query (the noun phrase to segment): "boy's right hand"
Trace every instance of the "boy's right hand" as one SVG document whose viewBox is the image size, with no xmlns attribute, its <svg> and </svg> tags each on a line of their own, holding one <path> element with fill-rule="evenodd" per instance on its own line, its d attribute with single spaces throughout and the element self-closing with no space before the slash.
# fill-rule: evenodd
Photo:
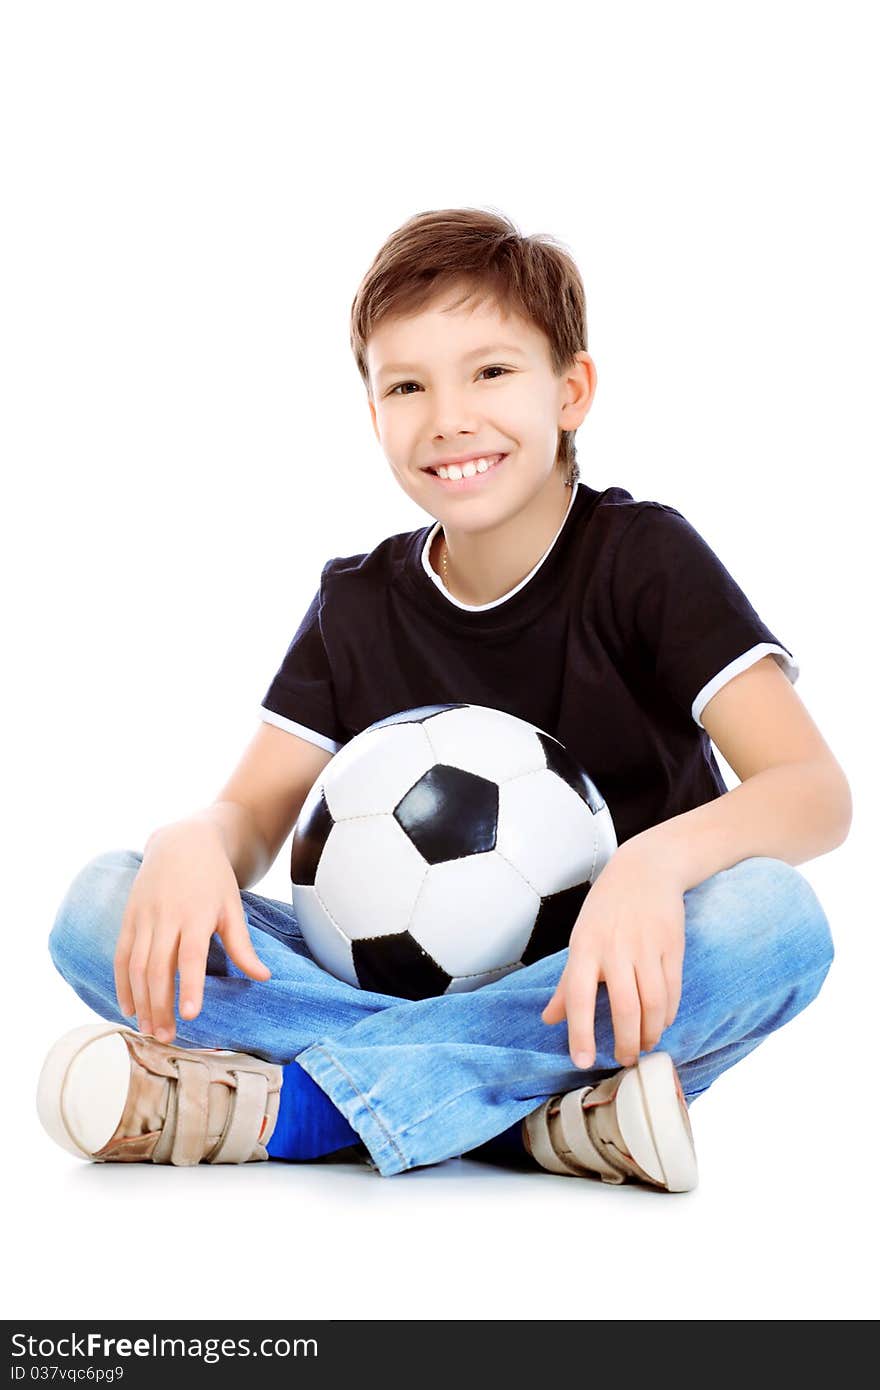
<svg viewBox="0 0 880 1390">
<path fill-rule="evenodd" d="M 193 1019 L 201 1010 L 208 951 L 212 935 L 216 932 L 233 962 L 250 977 L 265 982 L 272 974 L 254 951 L 242 905 L 239 886 L 218 831 L 203 822 L 181 821 L 161 828 L 150 837 L 126 906 L 114 959 L 115 986 L 121 1012 L 128 1017 L 136 1013 L 140 1031 L 169 1043 L 175 1034 L 175 974 L 180 974 L 179 1005 L 181 1018 Z"/>
</svg>

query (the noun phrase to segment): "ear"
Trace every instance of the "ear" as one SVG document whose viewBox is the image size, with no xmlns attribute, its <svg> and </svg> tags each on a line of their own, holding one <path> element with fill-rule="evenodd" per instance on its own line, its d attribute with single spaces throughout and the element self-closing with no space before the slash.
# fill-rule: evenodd
<svg viewBox="0 0 880 1390">
<path fill-rule="evenodd" d="M 588 412 L 595 394 L 597 379 L 597 374 L 594 362 L 586 351 L 580 351 L 575 354 L 575 360 L 564 377 L 563 386 L 565 398 L 560 413 L 559 423 L 561 428 L 572 431 L 577 429 Z"/>
</svg>

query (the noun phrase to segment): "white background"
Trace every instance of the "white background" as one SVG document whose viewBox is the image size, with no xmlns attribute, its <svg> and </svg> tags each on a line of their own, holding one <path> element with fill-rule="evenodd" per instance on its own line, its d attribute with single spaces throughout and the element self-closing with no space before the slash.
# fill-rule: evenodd
<svg viewBox="0 0 880 1390">
<path fill-rule="evenodd" d="M 5 5 L 0 22 L 3 542 L 4 644 L 4 1146 L 9 1317 L 843 1318 L 876 1316 L 871 1246 L 877 1235 L 875 808 L 878 296 L 876 183 L 877 55 L 870 4 L 392 4 L 325 11 L 284 4 L 36 3 Z M 142 846 L 150 830 L 212 801 L 256 727 L 260 702 L 330 556 L 357 553 L 431 520 L 398 487 L 375 439 L 348 340 L 350 305 L 360 279 L 385 237 L 415 211 L 465 205 L 502 209 L 524 233 L 547 232 L 569 247 L 583 274 L 598 395 L 577 437 L 582 480 L 675 505 L 698 528 L 802 667 L 797 690 L 851 780 L 856 818 L 846 845 L 800 867 L 826 907 L 838 950 L 823 992 L 810 1008 L 725 1075 L 692 1108 L 701 1186 L 682 1198 L 454 1161 L 387 1179 L 351 1164 L 177 1169 L 81 1164 L 48 1141 L 34 1115 L 34 1085 L 44 1053 L 63 1030 L 94 1017 L 52 967 L 45 942 L 60 900 L 79 867 L 105 849 Z M 288 847 L 256 890 L 286 899 Z"/>
</svg>

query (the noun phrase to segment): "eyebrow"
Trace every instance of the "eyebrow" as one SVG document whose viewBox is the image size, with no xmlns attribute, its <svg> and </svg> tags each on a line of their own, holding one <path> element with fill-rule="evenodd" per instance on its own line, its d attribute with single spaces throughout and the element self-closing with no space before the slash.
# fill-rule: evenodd
<svg viewBox="0 0 880 1390">
<path fill-rule="evenodd" d="M 461 360 L 465 362 L 473 358 L 485 355 L 491 355 L 498 352 L 523 356 L 522 349 L 510 344 L 491 344 L 486 346 L 478 347 L 464 354 Z M 377 371 L 377 380 L 388 374 L 400 372 L 418 371 L 418 364 L 406 363 L 397 363 L 395 364 L 386 364 Z"/>
</svg>

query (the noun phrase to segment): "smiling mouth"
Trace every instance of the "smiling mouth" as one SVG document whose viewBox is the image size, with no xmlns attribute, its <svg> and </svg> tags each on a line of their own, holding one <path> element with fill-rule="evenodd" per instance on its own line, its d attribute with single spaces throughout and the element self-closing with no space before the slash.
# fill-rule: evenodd
<svg viewBox="0 0 880 1390">
<path fill-rule="evenodd" d="M 463 488 L 478 485 L 490 474 L 495 473 L 509 456 L 505 453 L 459 465 L 442 466 L 442 472 L 432 468 L 425 471 L 449 488 Z"/>
</svg>

